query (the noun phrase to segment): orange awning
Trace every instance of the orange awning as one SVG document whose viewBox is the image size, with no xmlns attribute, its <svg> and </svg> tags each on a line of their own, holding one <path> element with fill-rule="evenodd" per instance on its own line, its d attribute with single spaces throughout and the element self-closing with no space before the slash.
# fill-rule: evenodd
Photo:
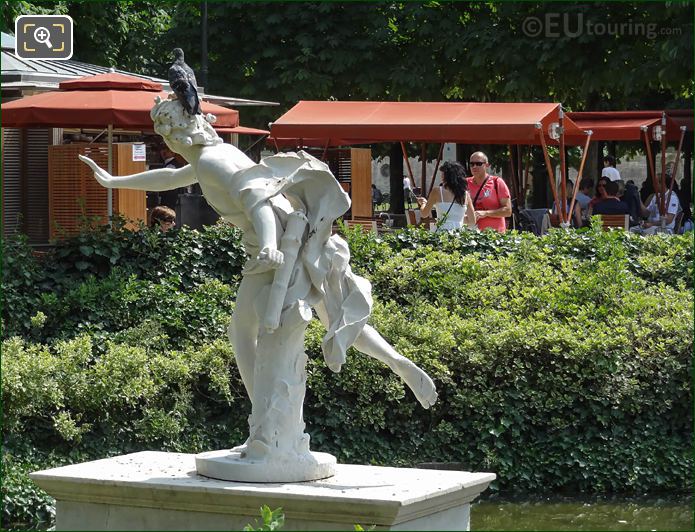
<svg viewBox="0 0 695 532">
<path fill-rule="evenodd" d="M 165 100 L 168 96 L 159 83 L 115 73 L 109 73 L 86 77 L 60 83 L 61 90 L 43 93 L 8 102 L 1 106 L 3 127 L 72 127 L 76 128 L 95 127 L 103 128 L 109 125 L 119 128 L 152 131 L 153 124 L 150 114 L 156 95 Z M 217 121 L 213 127 L 237 127 L 239 120 L 237 111 L 202 101 L 201 108 L 204 113 L 211 113 L 217 116 Z"/>
<path fill-rule="evenodd" d="M 256 135 L 261 136 L 270 134 L 269 130 L 258 129 L 239 125 L 235 127 L 214 127 L 218 133 L 230 133 L 235 134 Z"/>
<path fill-rule="evenodd" d="M 59 90 L 103 90 L 107 89 L 126 90 L 162 91 L 162 85 L 158 82 L 114 72 L 87 76 L 79 78 L 63 81 L 59 83 Z"/>
<path fill-rule="evenodd" d="M 687 132 L 692 132 L 694 129 L 694 114 L 693 109 L 672 109 L 670 110 L 665 110 L 667 117 L 673 121 L 678 127 L 685 126 Z"/>
<path fill-rule="evenodd" d="M 554 143 L 547 134 L 550 124 L 559 121 L 560 105 L 556 103 L 479 103 L 457 102 L 380 102 L 328 101 L 301 101 L 271 125 L 271 135 L 279 144 L 288 145 L 294 140 L 296 144 L 308 146 L 332 146 L 404 141 L 441 142 L 452 142 L 472 144 L 539 144 L 541 131 L 545 134 L 546 143 Z M 571 144 L 583 144 L 586 134 L 570 120 L 565 119 L 566 143 Z"/>
<path fill-rule="evenodd" d="M 661 124 L 663 111 L 653 110 L 645 111 L 621 111 L 569 112 L 569 116 L 580 128 L 593 130 L 592 140 L 611 141 L 638 141 L 643 140 L 642 127 L 647 127 L 650 138 L 653 127 Z M 666 131 L 668 140 L 677 140 L 680 136 L 680 126 L 667 112 Z M 689 117 L 692 129 L 692 112 Z"/>
</svg>

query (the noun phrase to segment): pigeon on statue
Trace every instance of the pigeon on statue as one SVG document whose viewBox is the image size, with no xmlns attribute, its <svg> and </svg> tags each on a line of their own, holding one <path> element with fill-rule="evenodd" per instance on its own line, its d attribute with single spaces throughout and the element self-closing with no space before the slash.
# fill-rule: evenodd
<svg viewBox="0 0 695 532">
<path fill-rule="evenodd" d="M 185 63 L 183 50 L 179 48 L 173 49 L 174 61 L 168 72 L 169 84 L 187 113 L 192 116 L 197 114 L 201 114 L 200 103 L 197 91 L 197 82 L 193 70 Z"/>
</svg>

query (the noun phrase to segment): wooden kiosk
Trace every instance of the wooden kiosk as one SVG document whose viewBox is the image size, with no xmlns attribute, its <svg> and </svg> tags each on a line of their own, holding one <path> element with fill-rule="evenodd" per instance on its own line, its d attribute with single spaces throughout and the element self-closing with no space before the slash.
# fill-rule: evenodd
<svg viewBox="0 0 695 532">
<path fill-rule="evenodd" d="M 99 165 L 106 166 L 108 157 L 108 145 L 88 144 L 81 144 L 50 145 L 48 159 L 49 229 L 50 238 L 72 235 L 79 232 L 81 216 L 100 217 L 105 223 L 108 219 L 107 190 L 96 181 L 90 168 L 79 160 L 78 154 L 89 156 Z M 146 192 L 124 189 L 113 189 L 113 211 L 132 221 L 130 225 L 134 226 L 140 221 L 146 222 Z M 113 175 L 125 175 L 145 171 L 145 162 L 133 160 L 134 143 L 115 143 L 113 147 Z"/>
</svg>

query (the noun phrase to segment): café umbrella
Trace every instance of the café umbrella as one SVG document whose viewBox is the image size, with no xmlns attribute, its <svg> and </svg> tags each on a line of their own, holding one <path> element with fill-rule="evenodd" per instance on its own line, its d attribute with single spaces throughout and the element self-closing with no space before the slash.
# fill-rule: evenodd
<svg viewBox="0 0 695 532">
<path fill-rule="evenodd" d="M 2 104 L 2 127 L 30 128 L 35 127 L 80 128 L 106 128 L 108 136 L 108 171 L 112 174 L 113 158 L 113 128 L 143 131 L 153 131 L 153 124 L 150 114 L 156 97 L 167 98 L 168 94 L 159 83 L 145 79 L 112 72 L 60 82 L 59 90 L 39 94 Z M 214 114 L 218 118 L 213 127 L 227 129 L 239 127 L 238 111 L 202 101 L 202 112 Z M 110 220 L 113 213 L 112 189 L 107 189 L 107 212 Z"/>
</svg>

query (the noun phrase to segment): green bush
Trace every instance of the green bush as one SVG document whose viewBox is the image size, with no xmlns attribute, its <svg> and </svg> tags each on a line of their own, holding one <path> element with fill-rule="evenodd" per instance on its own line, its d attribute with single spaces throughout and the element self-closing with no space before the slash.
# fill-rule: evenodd
<svg viewBox="0 0 695 532">
<path fill-rule="evenodd" d="M 8 452 L 3 452 L 2 457 L 2 529 L 22 530 L 46 529 L 53 520 L 55 515 L 54 500 L 44 492 L 38 489 L 28 476 L 31 472 L 46 464 L 28 451 L 21 462 Z"/>
<path fill-rule="evenodd" d="M 187 291 L 213 279 L 231 285 L 238 284 L 244 260 L 244 253 L 239 230 L 230 225 L 221 223 L 199 231 L 184 228 L 164 233 L 144 228 L 138 231 L 125 230 L 121 221 L 109 233 L 104 226 L 84 231 L 74 237 L 57 242 L 55 248 L 39 259 L 33 255 L 24 237 L 16 237 L 3 242 L 3 267 L 2 276 L 4 292 L 2 320 L 3 339 L 15 335 L 29 336 L 34 328 L 31 319 L 42 306 L 55 307 L 46 314 L 60 322 L 64 315 L 71 316 L 76 309 L 94 310 L 98 321 L 112 310 L 117 310 L 115 319 L 119 320 L 127 301 L 122 301 L 120 307 L 112 305 L 121 297 L 117 292 L 126 279 L 133 278 L 140 282 L 159 283 L 167 281 L 173 289 Z M 104 296 L 110 300 L 105 303 L 101 301 Z M 124 296 L 134 297 L 132 293 Z"/>
<path fill-rule="evenodd" d="M 461 462 L 470 470 L 493 471 L 499 476 L 492 489 L 527 491 L 638 492 L 690 489 L 692 467 L 692 241 L 687 237 L 643 237 L 594 229 L 576 232 L 553 231 L 542 239 L 526 234 L 467 233 L 450 235 L 408 229 L 383 236 L 347 230 L 355 270 L 371 279 L 376 299 L 371 323 L 402 353 L 424 368 L 436 382 L 440 400 L 429 412 L 422 409 L 402 382 L 381 364 L 351 349 L 342 372 L 335 375 L 324 366 L 320 346 L 323 328 L 314 320 L 307 332 L 308 382 L 305 416 L 314 448 L 336 454 L 341 462 L 410 466 L 420 462 Z M 61 245 L 49 261 L 37 261 L 21 241 L 6 242 L 3 275 L 12 288 L 6 296 L 2 366 L 4 467 L 12 482 L 3 483 L 3 524 L 50 519 L 46 496 L 25 478 L 29 470 L 147 449 L 193 452 L 230 446 L 244 440 L 249 406 L 225 333 L 241 269 L 239 232 L 226 226 L 217 226 L 202 233 L 183 229 L 172 236 L 86 233 Z M 118 240 L 118 258 L 95 261 L 82 271 L 70 265 L 87 241 L 93 249 L 109 247 Z M 161 239 L 150 251 L 160 259 L 138 259 L 148 238 Z M 7 309 L 8 299 L 19 311 Z"/>
</svg>

